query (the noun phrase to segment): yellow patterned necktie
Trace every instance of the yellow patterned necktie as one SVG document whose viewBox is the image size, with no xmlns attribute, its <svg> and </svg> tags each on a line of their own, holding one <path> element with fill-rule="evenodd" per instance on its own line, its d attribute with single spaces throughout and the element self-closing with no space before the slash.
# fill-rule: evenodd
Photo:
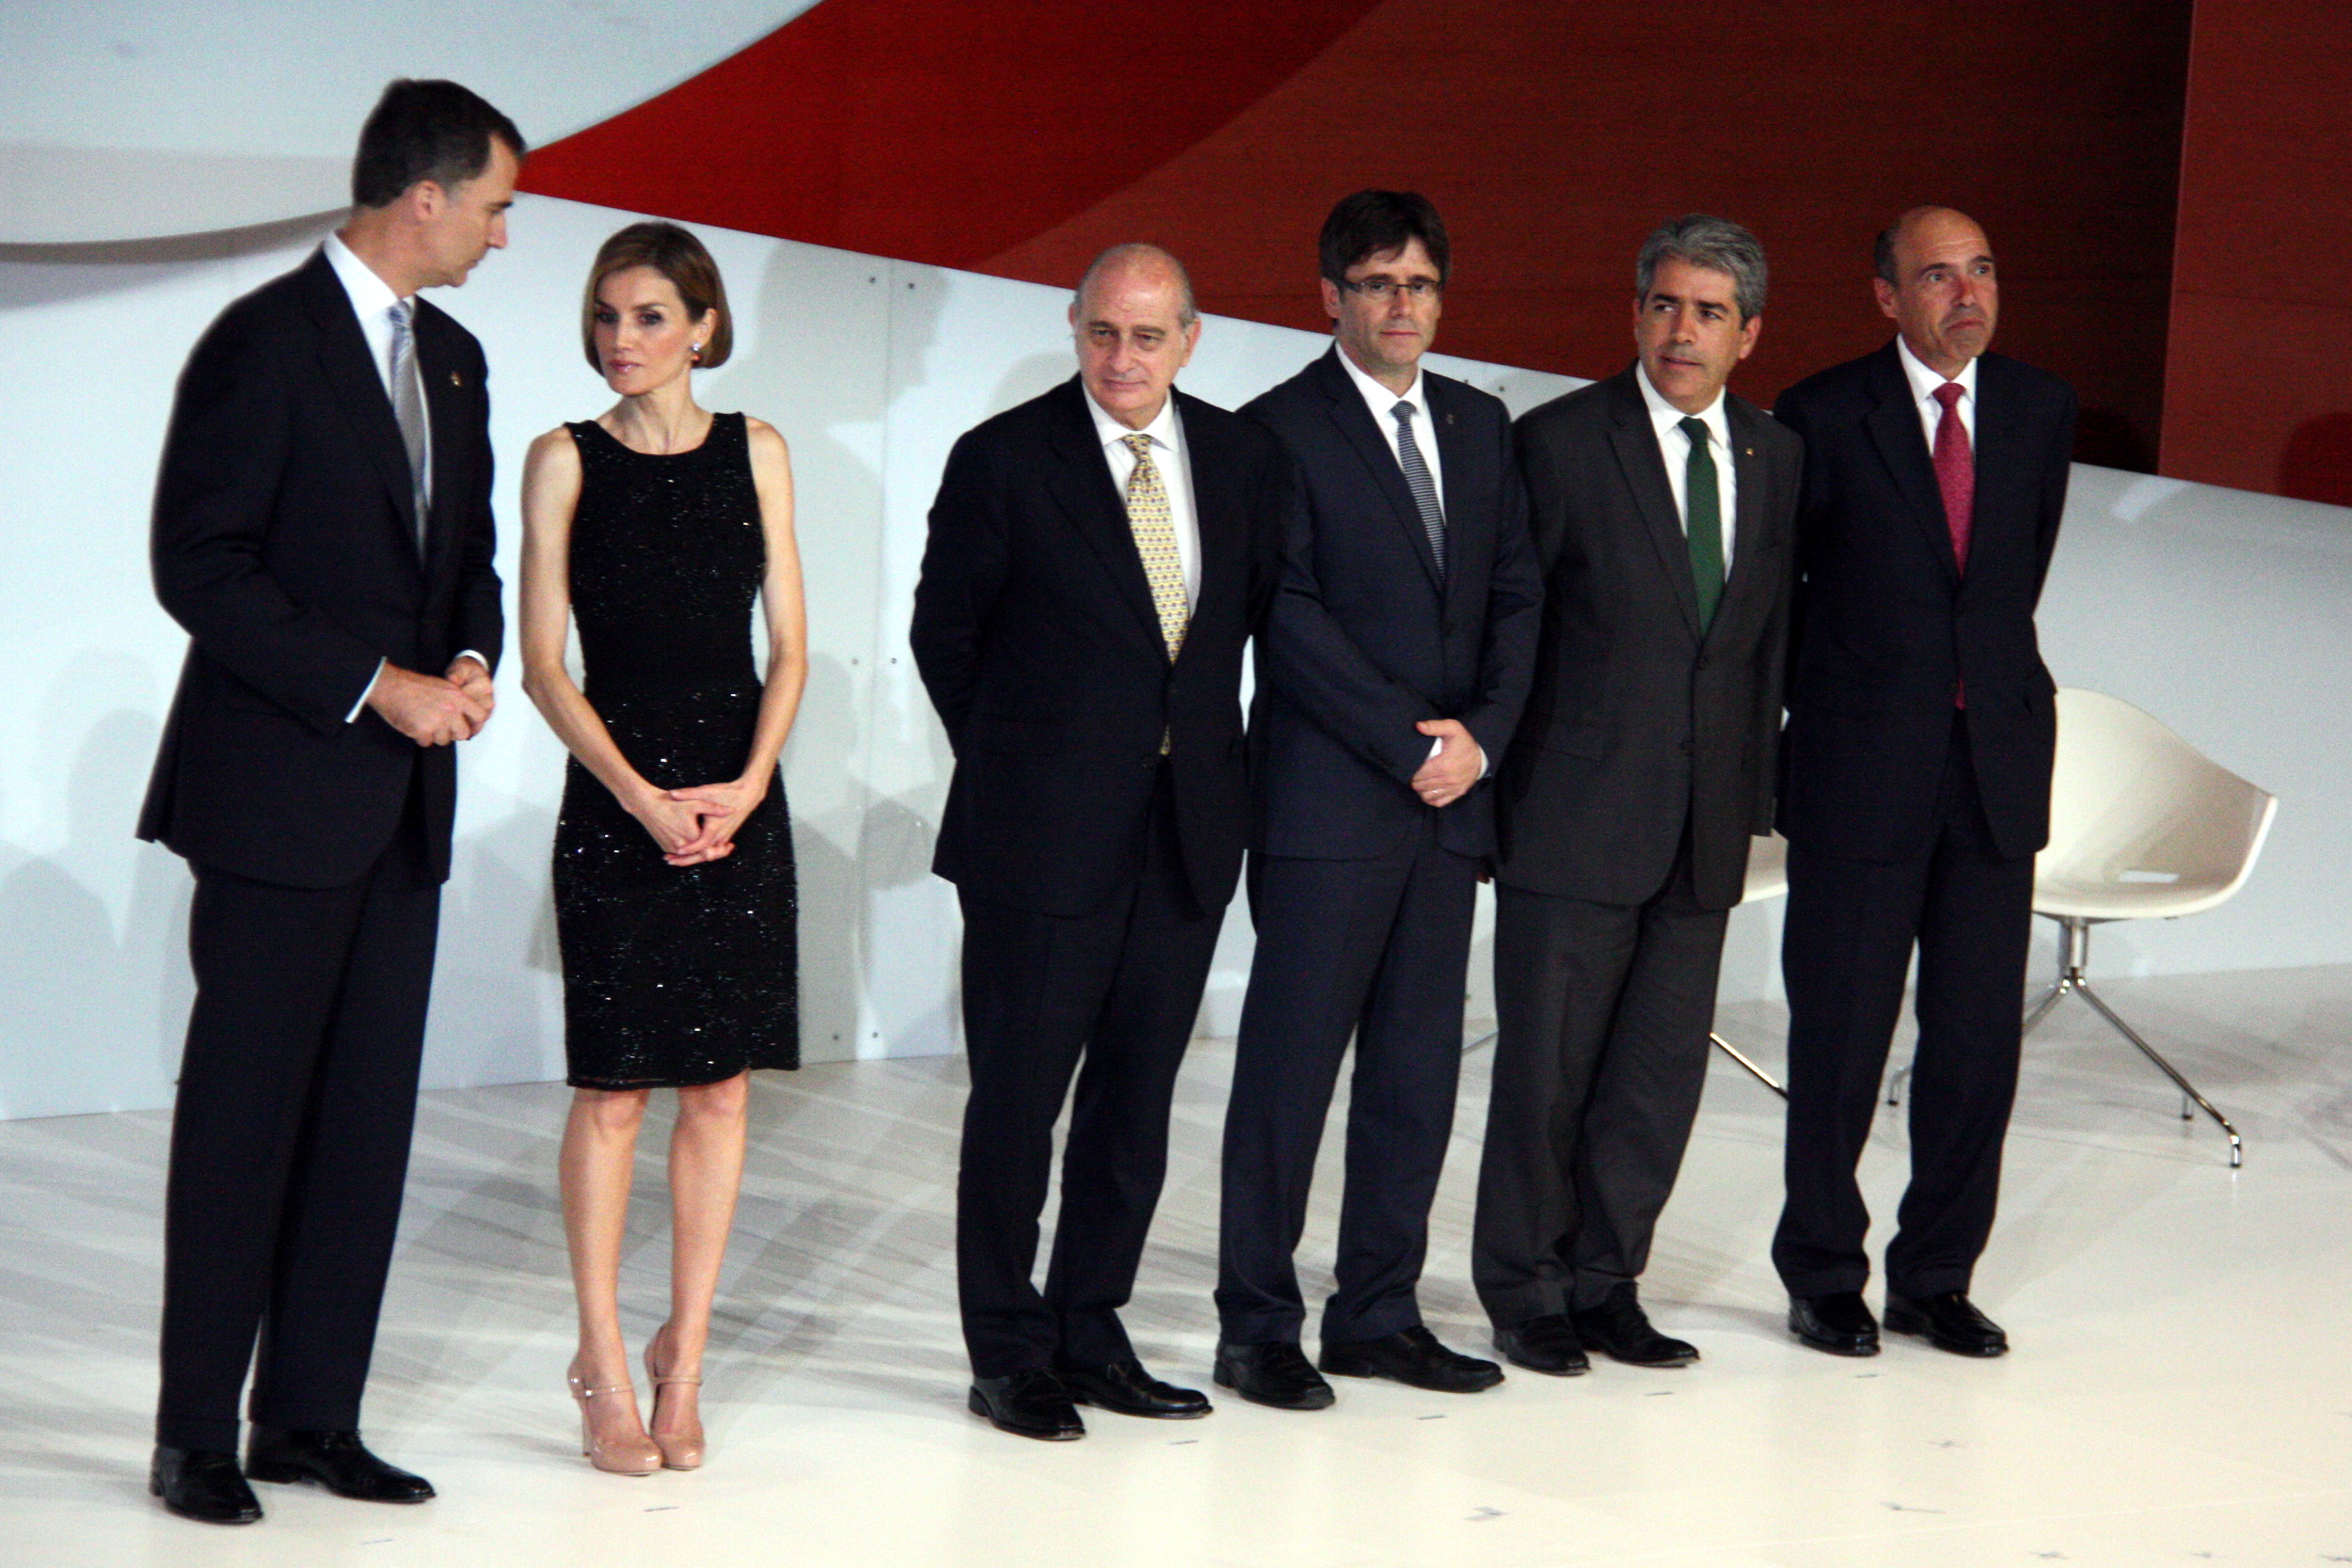
<svg viewBox="0 0 2352 1568">
<path fill-rule="evenodd" d="M 1126 485 L 1124 502 L 1130 527 L 1145 570 L 1169 659 L 1173 661 L 1182 648 L 1188 624 L 1188 603 L 1182 562 L 1177 546 L 1170 503 L 1161 477 L 1151 456 L 1152 436 L 1138 432 L 1120 437 L 1136 460 Z"/>
</svg>

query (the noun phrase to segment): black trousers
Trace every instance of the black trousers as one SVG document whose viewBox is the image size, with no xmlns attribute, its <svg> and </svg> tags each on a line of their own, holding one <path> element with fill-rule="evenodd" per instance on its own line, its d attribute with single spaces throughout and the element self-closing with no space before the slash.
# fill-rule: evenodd
<svg viewBox="0 0 2352 1568">
<path fill-rule="evenodd" d="M 1311 1176 L 1341 1060 L 1353 1035 L 1356 1046 L 1334 1291 L 1320 1329 L 1325 1341 L 1370 1340 L 1422 1323 L 1415 1294 L 1426 1250 L 1428 1218 L 1450 1138 L 1462 1048 L 1463 1007 L 1478 863 L 1439 847 L 1432 813 L 1413 841 L 1388 856 L 1348 862 L 1253 856 L 1249 883 L 1257 942 L 1240 1027 L 1223 1147 L 1218 1305 L 1222 1338 L 1237 1344 L 1299 1340 L 1305 1311 L 1293 1257 L 1303 1231 Z"/>
<path fill-rule="evenodd" d="M 1597 1306 L 1618 1283 L 1637 1278 L 1645 1266 L 1658 1218 L 1675 1184 L 1702 1093 L 1727 911 L 1701 909 L 1694 899 L 1688 832 L 1662 888 L 1645 903 L 1620 907 L 1498 884 L 1495 966 L 1498 1033 L 1473 1234 L 1472 1276 L 1482 1303 L 1497 1327 L 1514 1328 L 1532 1318 Z"/>
<path fill-rule="evenodd" d="M 1167 769 L 1163 764 L 1139 873 L 1130 889 L 1099 911 L 1075 918 L 1036 913 L 963 894 L 962 1003 L 970 1079 L 959 1172 L 957 1231 L 959 1301 L 974 1375 L 988 1378 L 1056 1364 L 1100 1366 L 1133 1354 L 1117 1312 L 1129 1297 L 1165 1173 L 1173 1083 L 1196 1022 L 1223 911 L 1198 908 L 1179 857 Z M 1074 1071 L 1077 1085 L 1063 1160 L 1061 1209 L 1043 1291 L 1031 1282 L 1052 1162 L 1051 1137 Z"/>
<path fill-rule="evenodd" d="M 322 891 L 281 887 L 197 866 L 189 943 L 197 988 L 179 1080 L 169 1159 L 157 1441 L 177 1447 L 233 1452 L 239 1445 L 238 1396 L 252 1365 L 251 1419 L 291 1429 L 356 1429 L 403 1196 L 434 959 L 440 888 L 424 880 L 414 800 L 408 819 L 369 873 L 352 885 Z"/>
<path fill-rule="evenodd" d="M 2016 1084 L 2031 910 L 2033 857 L 2006 858 L 1994 847 L 1979 799 L 1964 725 L 1956 719 L 1934 837 L 1916 856 L 1888 865 L 1838 860 L 1791 847 L 1782 964 L 1790 1011 L 1785 1207 L 1772 1250 L 1774 1263 L 1792 1296 L 1860 1291 L 1870 1275 L 1865 1241 L 1870 1220 L 1855 1175 L 1872 1123 L 1914 943 L 1917 946 L 1917 1047 L 1908 1102 L 1913 1171 L 1885 1255 L 1888 1290 L 1913 1296 L 1966 1290 L 1994 1219 L 2002 1148 Z"/>
</svg>

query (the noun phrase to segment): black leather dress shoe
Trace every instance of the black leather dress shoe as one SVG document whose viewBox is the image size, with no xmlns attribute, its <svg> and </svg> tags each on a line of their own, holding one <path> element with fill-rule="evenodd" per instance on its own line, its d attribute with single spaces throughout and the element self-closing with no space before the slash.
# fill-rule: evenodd
<svg viewBox="0 0 2352 1568">
<path fill-rule="evenodd" d="M 1454 1353 L 1439 1343 L 1425 1326 L 1417 1325 L 1388 1336 L 1365 1341 L 1323 1341 L 1319 1362 L 1320 1370 L 1327 1374 L 1359 1377 L 1384 1377 L 1430 1391 L 1467 1393 L 1484 1390 L 1504 1381 L 1502 1370 L 1497 1364 Z"/>
<path fill-rule="evenodd" d="M 1495 1328 L 1492 1338 L 1498 1351 L 1512 1364 L 1537 1372 L 1558 1376 L 1578 1375 L 1589 1370 L 1589 1361 L 1574 1326 L 1565 1315 L 1545 1313 L 1508 1328 Z"/>
<path fill-rule="evenodd" d="M 1890 1291 L 1885 1301 L 1884 1324 L 1889 1331 L 1924 1338 L 1936 1348 L 1965 1356 L 1987 1358 L 2005 1354 L 2010 1347 L 2004 1331 L 1976 1307 L 1964 1292 L 1953 1291 L 1920 1297 L 1901 1296 Z"/>
<path fill-rule="evenodd" d="M 1041 1369 L 1031 1369 L 1000 1377 L 976 1378 L 969 1393 L 968 1409 L 991 1421 L 999 1430 L 1017 1435 L 1049 1441 L 1063 1441 L 1083 1437 L 1086 1430 L 1067 1389 L 1057 1373 Z"/>
<path fill-rule="evenodd" d="M 436 1497 L 435 1489 L 422 1478 L 388 1464 L 368 1450 L 357 1431 L 294 1431 L 254 1424 L 247 1444 L 246 1473 L 252 1480 L 277 1483 L 312 1482 L 344 1498 L 401 1504 L 421 1503 Z"/>
<path fill-rule="evenodd" d="M 1663 1335 L 1654 1328 L 1639 1303 L 1636 1285 L 1630 1280 L 1619 1282 L 1597 1307 L 1573 1311 L 1570 1320 L 1576 1336 L 1584 1346 L 1597 1350 L 1622 1363 L 1654 1369 L 1680 1368 L 1701 1358 L 1697 1348 L 1688 1342 Z"/>
<path fill-rule="evenodd" d="M 1172 1419 L 1199 1418 L 1212 1413 L 1211 1402 L 1198 1390 L 1178 1387 L 1152 1378 L 1136 1359 L 1131 1357 L 1106 1366 L 1085 1368 L 1059 1366 L 1055 1371 L 1072 1401 L 1128 1416 Z"/>
<path fill-rule="evenodd" d="M 150 1489 L 172 1513 L 201 1522 L 233 1525 L 259 1522 L 263 1513 L 233 1453 L 157 1445 L 151 1461 Z"/>
<path fill-rule="evenodd" d="M 1216 1385 L 1232 1389 L 1248 1402 L 1274 1408 L 1305 1411 L 1326 1409 L 1335 1402 L 1334 1391 L 1293 1340 L 1256 1344 L 1236 1344 L 1220 1341 L 1216 1347 L 1213 1375 Z"/>
<path fill-rule="evenodd" d="M 1797 1339 L 1809 1347 L 1834 1354 L 1861 1357 L 1878 1354 L 1880 1349 L 1879 1325 L 1859 1291 L 1842 1291 L 1809 1297 L 1791 1297 L 1788 1324 Z"/>
</svg>

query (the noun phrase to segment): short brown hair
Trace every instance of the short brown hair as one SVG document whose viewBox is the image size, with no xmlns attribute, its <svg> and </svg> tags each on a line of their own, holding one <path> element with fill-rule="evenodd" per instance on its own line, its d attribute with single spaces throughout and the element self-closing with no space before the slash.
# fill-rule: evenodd
<svg viewBox="0 0 2352 1568">
<path fill-rule="evenodd" d="M 671 222 L 648 221 L 629 225 L 612 235 L 600 247 L 591 270 L 583 298 L 581 324 L 585 354 L 591 368 L 603 372 L 595 344 L 596 293 L 603 281 L 614 274 L 639 267 L 652 268 L 674 285 L 691 320 L 699 322 L 716 309 L 720 317 L 696 363 L 703 369 L 714 369 L 727 361 L 732 346 L 732 321 L 720 271 L 703 244 L 690 230 Z"/>
</svg>

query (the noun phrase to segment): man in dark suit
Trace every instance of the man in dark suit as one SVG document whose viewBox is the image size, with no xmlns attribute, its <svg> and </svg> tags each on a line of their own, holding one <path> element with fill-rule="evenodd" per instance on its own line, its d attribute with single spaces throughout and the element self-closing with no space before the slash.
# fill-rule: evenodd
<svg viewBox="0 0 2352 1568">
<path fill-rule="evenodd" d="M 1790 1012 L 1787 1199 L 1772 1253 L 1792 1300 L 1790 1328 L 1804 1343 L 1839 1354 L 1874 1354 L 1879 1327 L 1864 1301 L 1868 1216 L 1855 1179 L 1915 944 L 1919 1030 L 1910 1111 L 1912 1177 L 1886 1255 L 1886 1325 L 1963 1355 L 1999 1355 L 2008 1341 L 1966 1294 L 1994 1218 L 2002 1145 L 2016 1080 L 2035 852 L 2045 843 L 2055 736 L 2054 684 L 2039 655 L 2033 617 L 2064 509 L 2076 410 L 2074 393 L 2051 375 L 1989 352 L 1999 301 L 1994 262 L 1982 230 L 1956 211 L 1927 206 L 1904 214 L 1878 240 L 1876 296 L 1899 335 L 1882 351 L 1815 375 L 1784 394 L 1776 411 L 1807 443 L 1799 533 L 1800 586 L 1779 812 L 1790 847 L 1783 964 Z"/>
<path fill-rule="evenodd" d="M 400 81 L 390 85 L 360 135 L 351 219 L 301 267 L 232 304 L 202 337 L 182 376 L 158 481 L 151 549 L 158 599 L 192 639 L 137 831 L 187 858 L 197 878 L 189 939 L 198 989 L 182 1065 L 169 1160 L 161 1388 L 151 1489 L 177 1513 L 224 1524 L 261 1517 L 246 1479 L 316 1481 L 341 1496 L 413 1503 L 433 1490 L 361 1447 L 357 1422 L 402 1196 L 455 793 L 454 749 L 488 719 L 502 624 L 494 550 L 485 362 L 476 340 L 416 293 L 458 283 L 503 234 L 523 141 L 508 119 L 455 83 Z M 237 1465 L 238 1399 L 249 1362 L 255 1370 L 246 1468 Z"/>
<path fill-rule="evenodd" d="M 1534 409 L 1518 422 L 1518 447 L 1546 585 L 1543 636 L 1528 718 L 1501 780 L 1495 971 L 1498 1037 L 1473 1238 L 1473 1276 L 1500 1351 L 1516 1365 L 1557 1376 L 1585 1371 L 1589 1348 L 1634 1365 L 1673 1368 L 1698 1358 L 1695 1347 L 1654 1330 L 1637 1294 L 1658 1217 L 1673 1188 L 1701 1096 L 1727 911 L 1740 901 L 1752 835 L 1769 831 L 1802 443 L 1724 384 L 1758 340 L 1768 281 L 1762 247 L 1740 225 L 1695 214 L 1659 227 L 1638 255 L 1631 321 L 1638 360 L 1621 373 Z"/>
<path fill-rule="evenodd" d="M 1305 1312 L 1294 1262 L 1326 1113 L 1352 1034 L 1356 1048 L 1336 1286 L 1321 1321 L 1321 1370 L 1469 1393 L 1502 1381 L 1499 1367 L 1446 1349 L 1422 1323 L 1416 1298 L 1432 1204 L 1450 1136 L 1462 1047 L 1464 985 L 1478 876 L 1493 847 L 1491 799 L 1481 781 L 1510 740 L 1530 679 L 1540 595 L 1502 404 L 1421 366 L 1439 319 L 1451 249 L 1439 214 L 1418 194 L 1368 189 L 1337 203 L 1320 235 L 1321 291 L 1336 341 L 1322 356 L 1244 408 L 1281 436 L 1296 466 L 1302 504 L 1293 509 L 1281 584 L 1261 640 L 1250 736 L 1255 812 L 1249 889 L 1257 942 L 1239 1032 L 1224 1141 L 1216 1382 L 1256 1402 L 1295 1410 L 1327 1407 L 1334 1395 L 1298 1348 Z"/>
<path fill-rule="evenodd" d="M 1080 364 L 1077 377 L 967 432 L 953 448 L 932 512 L 911 632 L 913 653 L 956 755 L 933 869 L 957 885 L 964 921 L 962 1003 L 971 1087 L 962 1131 L 957 1233 L 960 1302 L 974 1373 L 970 1408 L 1008 1433 L 1053 1440 L 1084 1434 L 1073 1400 L 1129 1415 L 1183 1418 L 1209 1413 L 1204 1397 L 1150 1377 L 1120 1325 L 1163 1177 L 1173 1082 L 1196 1020 L 1222 914 L 1238 879 L 1248 812 L 1238 692 L 1242 653 L 1273 588 L 1289 476 L 1277 441 L 1258 425 L 1172 389 L 1200 333 L 1188 282 L 1175 259 L 1153 246 L 1120 245 L 1090 265 L 1069 312 Z M 1051 1132 L 1076 1072 L 1055 1247 L 1042 1293 L 1031 1281 L 1051 1164 Z"/>
</svg>

